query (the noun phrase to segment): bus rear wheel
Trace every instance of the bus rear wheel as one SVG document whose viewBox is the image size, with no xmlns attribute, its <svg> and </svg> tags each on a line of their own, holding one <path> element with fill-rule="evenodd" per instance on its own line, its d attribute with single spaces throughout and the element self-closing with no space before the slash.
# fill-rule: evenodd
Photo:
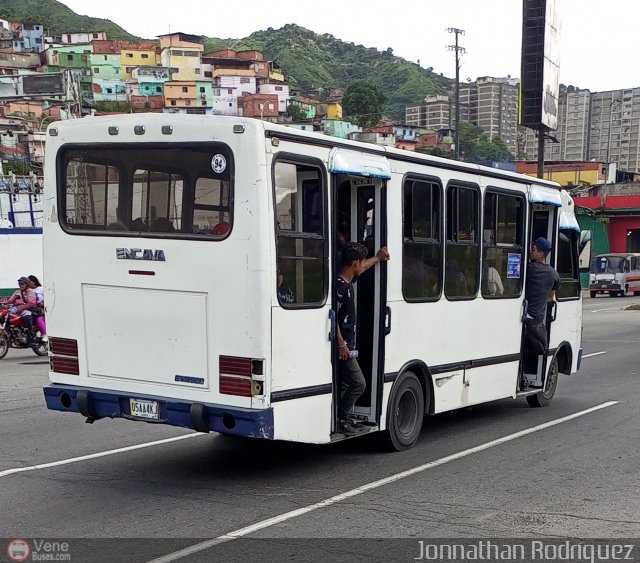
<svg viewBox="0 0 640 563">
<path fill-rule="evenodd" d="M 535 395 L 530 395 L 526 397 L 529 406 L 536 408 L 547 406 L 550 402 L 556 392 L 558 381 L 558 362 L 556 357 L 554 357 L 551 362 L 545 383 L 544 389 Z"/>
<path fill-rule="evenodd" d="M 412 371 L 401 374 L 392 391 L 389 408 L 388 429 L 385 433 L 385 440 L 390 448 L 397 451 L 401 451 L 411 448 L 417 441 L 421 432 L 425 405 L 424 391 L 418 378 Z"/>
</svg>

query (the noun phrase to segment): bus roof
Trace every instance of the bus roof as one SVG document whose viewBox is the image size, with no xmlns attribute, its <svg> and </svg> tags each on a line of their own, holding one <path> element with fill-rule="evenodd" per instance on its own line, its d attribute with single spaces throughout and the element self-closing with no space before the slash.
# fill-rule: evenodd
<svg viewBox="0 0 640 563">
<path fill-rule="evenodd" d="M 262 129 L 266 136 L 302 142 L 310 142 L 329 147 L 342 147 L 385 156 L 389 159 L 430 165 L 439 168 L 488 176 L 523 183 L 544 186 L 562 191 L 561 186 L 557 183 L 516 173 L 470 163 L 416 153 L 411 151 L 333 137 L 320 133 L 305 131 L 253 118 L 230 116 L 215 116 L 157 113 L 140 113 L 138 114 L 117 114 L 101 116 L 90 116 L 80 119 L 54 122 L 49 125 L 48 131 L 59 129 L 70 129 L 87 126 L 88 122 L 95 124 L 102 123 L 107 126 L 117 126 L 121 124 L 149 124 L 168 125 L 175 128 L 188 122 L 194 123 L 199 120 L 204 122 L 215 121 L 231 124 L 251 124 L 252 128 Z"/>
</svg>

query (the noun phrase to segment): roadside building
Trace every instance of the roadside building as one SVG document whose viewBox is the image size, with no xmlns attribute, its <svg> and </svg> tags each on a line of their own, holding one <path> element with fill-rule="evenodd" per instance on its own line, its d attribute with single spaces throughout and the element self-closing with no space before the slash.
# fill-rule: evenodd
<svg viewBox="0 0 640 563">
<path fill-rule="evenodd" d="M 201 37 L 178 32 L 159 36 L 161 53 L 160 56 L 160 65 L 171 69 L 173 81 L 194 81 L 204 78 L 202 67 L 201 56 L 204 50 L 203 42 Z"/>
<path fill-rule="evenodd" d="M 121 78 L 126 81 L 132 77 L 132 73 L 134 69 L 140 66 L 157 66 L 159 62 L 156 55 L 156 47 L 154 43 L 149 42 L 138 44 L 129 44 L 120 48 Z"/>
<path fill-rule="evenodd" d="M 40 56 L 36 53 L 22 53 L 0 52 L 0 75 L 17 75 L 29 72 L 34 72 L 38 70 L 40 66 Z"/>
<path fill-rule="evenodd" d="M 238 113 L 240 116 L 264 119 L 277 118 L 279 114 L 279 109 L 278 96 L 274 94 L 251 94 L 238 97 Z"/>
</svg>

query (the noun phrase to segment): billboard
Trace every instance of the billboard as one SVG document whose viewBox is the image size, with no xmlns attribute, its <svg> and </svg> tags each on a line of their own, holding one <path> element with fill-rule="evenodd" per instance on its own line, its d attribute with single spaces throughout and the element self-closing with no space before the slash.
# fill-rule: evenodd
<svg viewBox="0 0 640 563">
<path fill-rule="evenodd" d="M 23 95 L 63 95 L 66 91 L 65 83 L 63 73 L 60 72 L 56 73 L 41 73 L 25 75 L 22 76 Z"/>
<path fill-rule="evenodd" d="M 557 129 L 558 117 L 559 73 L 559 54 L 560 24 L 556 9 L 556 0 L 523 0 L 523 21 L 520 100 L 520 125 L 536 129 L 545 128 L 553 130 Z"/>
</svg>

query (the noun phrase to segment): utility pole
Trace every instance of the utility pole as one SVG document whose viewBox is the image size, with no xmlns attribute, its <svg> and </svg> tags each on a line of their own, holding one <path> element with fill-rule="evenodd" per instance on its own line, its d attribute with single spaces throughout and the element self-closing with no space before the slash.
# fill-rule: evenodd
<svg viewBox="0 0 640 563">
<path fill-rule="evenodd" d="M 465 34 L 464 30 L 456 28 L 448 28 L 447 31 L 455 34 L 455 45 L 450 45 L 446 48 L 451 51 L 455 51 L 455 123 L 455 159 L 459 161 L 460 155 L 460 150 L 459 135 L 460 129 L 459 125 L 460 119 L 460 103 L 459 99 L 460 95 L 459 81 L 460 65 L 459 61 L 460 55 L 466 52 L 465 48 L 459 46 L 459 36 Z"/>
</svg>

